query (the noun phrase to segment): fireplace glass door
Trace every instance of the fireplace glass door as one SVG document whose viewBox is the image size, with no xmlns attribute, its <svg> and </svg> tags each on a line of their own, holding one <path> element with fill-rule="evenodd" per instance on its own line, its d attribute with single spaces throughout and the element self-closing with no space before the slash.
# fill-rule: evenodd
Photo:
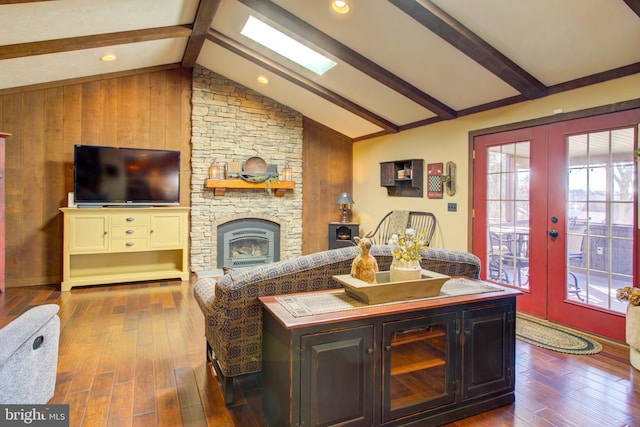
<svg viewBox="0 0 640 427">
<path fill-rule="evenodd" d="M 279 260 L 280 225 L 269 221 L 258 219 L 241 219 L 225 223 L 218 227 L 217 233 L 218 267 L 242 268 L 271 263 Z"/>
</svg>

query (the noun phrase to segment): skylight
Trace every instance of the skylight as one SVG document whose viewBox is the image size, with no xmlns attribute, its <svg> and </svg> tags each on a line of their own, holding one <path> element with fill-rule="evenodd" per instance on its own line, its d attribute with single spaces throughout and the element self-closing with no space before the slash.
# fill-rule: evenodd
<svg viewBox="0 0 640 427">
<path fill-rule="evenodd" d="M 277 53 L 307 69 L 319 75 L 323 75 L 327 71 L 336 65 L 336 62 L 315 51 L 265 23 L 252 16 L 250 16 L 242 30 L 241 34 Z"/>
</svg>

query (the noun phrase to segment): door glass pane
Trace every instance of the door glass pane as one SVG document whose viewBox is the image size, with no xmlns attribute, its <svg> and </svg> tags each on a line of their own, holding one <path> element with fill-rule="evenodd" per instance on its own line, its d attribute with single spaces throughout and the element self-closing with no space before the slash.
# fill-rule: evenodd
<svg viewBox="0 0 640 427">
<path fill-rule="evenodd" d="M 627 304 L 618 302 L 615 297 L 616 289 L 623 286 L 632 286 L 634 204 L 635 173 L 634 156 L 634 128 L 628 128 L 570 136 L 568 140 L 568 189 L 567 212 L 567 275 L 566 298 L 571 301 L 623 313 Z"/>
<path fill-rule="evenodd" d="M 529 288 L 528 250 L 529 246 L 530 178 L 530 141 L 525 141 L 489 147 L 487 150 L 487 168 L 490 172 L 487 178 L 487 259 L 486 263 L 489 267 L 488 278 L 494 281 L 523 288 Z"/>
</svg>

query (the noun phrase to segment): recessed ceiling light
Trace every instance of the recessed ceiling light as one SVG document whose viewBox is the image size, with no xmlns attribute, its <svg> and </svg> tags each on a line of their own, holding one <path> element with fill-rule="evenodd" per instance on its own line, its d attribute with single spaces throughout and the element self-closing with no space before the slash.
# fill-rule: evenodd
<svg viewBox="0 0 640 427">
<path fill-rule="evenodd" d="M 250 15 L 242 30 L 241 34 L 269 49 L 278 54 L 319 75 L 322 75 L 337 64 L 333 61 L 278 30 Z"/>
<path fill-rule="evenodd" d="M 105 62 L 113 61 L 116 60 L 117 56 L 114 54 L 106 54 L 102 56 L 101 55 L 100 59 Z"/>
<path fill-rule="evenodd" d="M 268 77 L 261 75 L 257 77 L 257 79 L 258 83 L 263 84 L 265 85 L 269 83 Z"/>
<path fill-rule="evenodd" d="M 346 1 L 338 0 L 336 0 L 332 2 L 332 9 L 338 13 L 343 14 L 347 14 L 350 10 L 350 8 Z"/>
</svg>

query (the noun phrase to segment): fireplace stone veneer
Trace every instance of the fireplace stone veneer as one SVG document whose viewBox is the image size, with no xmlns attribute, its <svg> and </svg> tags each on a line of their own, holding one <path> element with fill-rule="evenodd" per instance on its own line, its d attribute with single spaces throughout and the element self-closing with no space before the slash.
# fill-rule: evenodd
<svg viewBox="0 0 640 427">
<path fill-rule="evenodd" d="M 259 218 L 278 224 L 280 228 L 280 243 L 279 261 L 299 256 L 302 251 L 302 184 L 302 164 L 303 130 L 302 115 L 289 108 L 200 66 L 195 66 L 193 72 L 192 119 L 190 251 L 190 267 L 193 272 L 205 271 L 219 268 L 217 228 L 226 222 L 244 218 Z M 228 189 L 223 196 L 215 196 L 213 189 L 205 187 L 209 167 L 214 160 L 220 163 L 241 162 L 252 156 L 259 156 L 269 163 L 278 165 L 280 170 L 286 162 L 291 166 L 294 188 L 289 190 L 281 197 L 276 197 L 264 190 Z"/>
</svg>

